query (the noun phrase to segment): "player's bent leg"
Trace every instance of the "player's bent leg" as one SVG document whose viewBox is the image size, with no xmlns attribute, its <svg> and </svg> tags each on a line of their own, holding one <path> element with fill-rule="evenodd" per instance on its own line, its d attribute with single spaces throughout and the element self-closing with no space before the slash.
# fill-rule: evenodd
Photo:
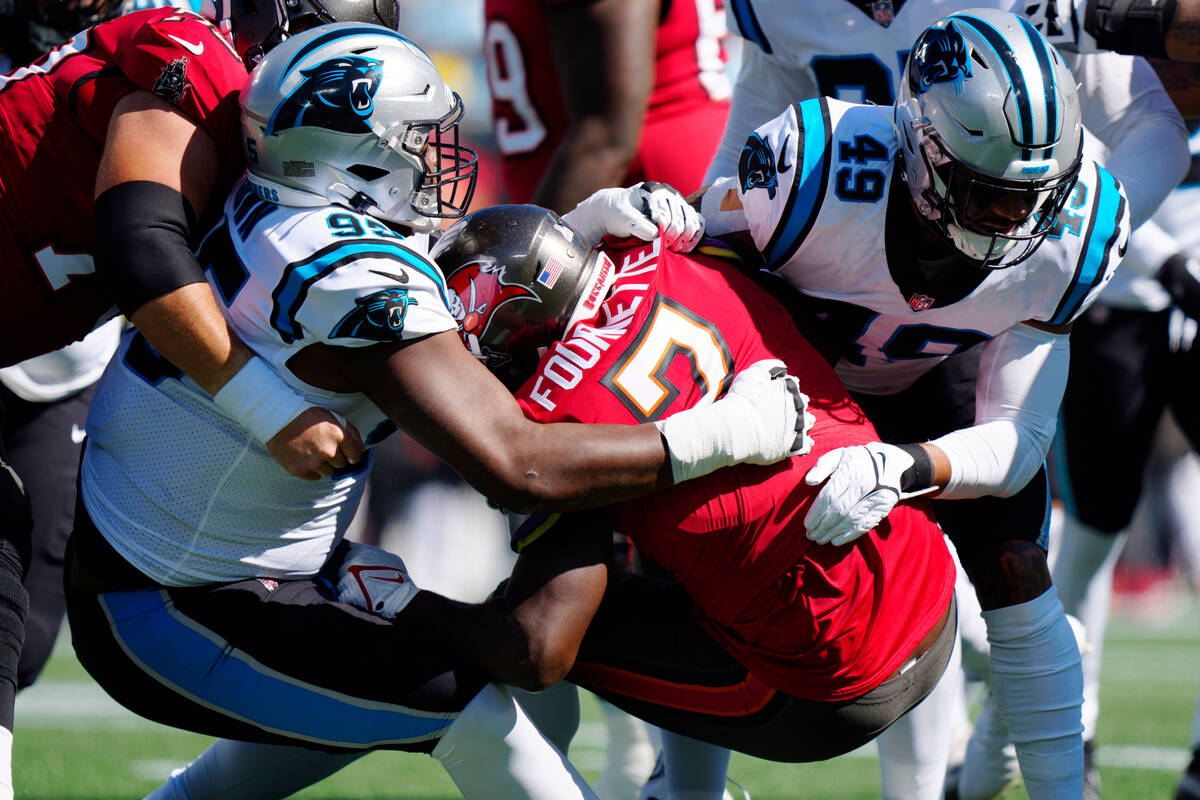
<svg viewBox="0 0 1200 800">
<path fill-rule="evenodd" d="M 478 693 L 441 737 L 432 754 L 441 763 L 466 798 L 493 798 L 497 800 L 524 800 L 529 797 L 550 800 L 595 799 L 595 795 L 575 769 L 558 750 L 543 737 L 505 687 L 489 683 Z"/>
<path fill-rule="evenodd" d="M 1083 686 L 1079 647 L 1056 592 L 1051 588 L 1039 597 L 1020 604 L 984 611 L 991 648 L 990 690 L 1008 726 L 1030 800 L 1066 800 L 1083 796 L 1083 749 L 1081 709 Z"/>
<path fill-rule="evenodd" d="M 277 745 L 219 739 L 185 767 L 173 771 L 167 781 L 143 800 L 281 800 L 331 775 L 366 753 L 330 753 L 299 746 Z"/>
<path fill-rule="evenodd" d="M 962 694 L 961 643 L 956 641 L 945 671 L 933 691 L 880 735 L 877 740 L 880 762 L 882 800 L 938 800 L 942 796 L 949 755 L 954 721 Z"/>
</svg>

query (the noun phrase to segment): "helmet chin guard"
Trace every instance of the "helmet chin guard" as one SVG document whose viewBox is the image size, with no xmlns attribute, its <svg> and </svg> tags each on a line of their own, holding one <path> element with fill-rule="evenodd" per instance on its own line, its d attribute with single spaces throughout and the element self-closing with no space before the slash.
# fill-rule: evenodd
<svg viewBox="0 0 1200 800">
<path fill-rule="evenodd" d="M 904 178 L 919 216 L 950 245 L 975 265 L 995 268 L 1010 266 L 1030 257 L 1048 234 L 1074 186 L 1082 158 L 1082 128 L 1075 79 L 1055 49 L 1023 17 L 992 9 L 971 9 L 945 17 L 923 32 L 910 54 L 894 112 L 903 147 Z"/>
</svg>

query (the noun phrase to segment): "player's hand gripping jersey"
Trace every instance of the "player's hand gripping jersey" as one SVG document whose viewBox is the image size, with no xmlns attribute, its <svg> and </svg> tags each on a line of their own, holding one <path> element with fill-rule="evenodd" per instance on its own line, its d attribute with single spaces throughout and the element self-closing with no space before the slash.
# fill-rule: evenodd
<svg viewBox="0 0 1200 800">
<path fill-rule="evenodd" d="M 906 213 L 910 195 L 896 169 L 898 145 L 890 108 L 819 98 L 794 105 L 753 133 L 744 147 L 737 176 L 719 179 L 705 196 L 704 212 L 711 231 L 748 230 L 767 267 L 817 302 L 818 310 L 842 353 L 836 371 L 851 390 L 886 395 L 905 388 L 944 357 L 990 339 L 1025 320 L 1063 326 L 1079 316 L 1111 278 L 1129 238 L 1128 208 L 1121 185 L 1103 167 L 1085 156 L 1077 182 L 1050 235 L 1027 260 L 1002 269 L 982 269 L 956 263 L 932 280 L 913 264 L 914 218 Z M 742 211 L 719 213 L 715 206 L 735 207 L 740 203 Z"/>
<path fill-rule="evenodd" d="M 803 518 L 816 493 L 802 478 L 820 455 L 836 447 L 872 441 L 877 435 L 822 357 L 798 334 L 786 309 L 736 269 L 715 258 L 662 251 L 657 242 L 629 249 L 608 251 L 618 269 L 616 280 L 594 318 L 578 323 L 541 358 L 538 371 L 517 394 L 528 416 L 539 421 L 640 423 L 714 400 L 726 389 L 736 369 L 763 359 L 781 358 L 809 394 L 815 446 L 809 454 L 769 467 L 739 466 L 718 471 L 656 495 L 611 508 L 615 529 L 630 536 L 641 550 L 675 575 L 695 600 L 702 625 L 759 678 L 778 689 L 803 698 L 827 700 L 860 695 L 891 674 L 944 613 L 953 586 L 953 568 L 940 533 L 922 502 L 897 508 L 886 522 L 847 549 L 816 545 L 804 537 Z M 547 528 L 533 523 L 518 548 Z"/>
<path fill-rule="evenodd" d="M 246 69 L 226 38 L 210 22 L 194 14 L 161 8 L 132 13 L 84 31 L 37 61 L 0 78 L 0 125 L 6 133 L 0 142 L 0 259 L 3 264 L 4 306 L 0 315 L 0 365 L 10 364 L 78 340 L 117 310 L 95 277 L 91 254 L 93 243 L 93 205 L 97 171 L 112 110 L 123 97 L 137 88 L 152 91 L 180 109 L 211 137 L 220 155 L 220 181 L 212 191 L 220 197 L 243 170 L 237 94 L 246 80 Z"/>
<path fill-rule="evenodd" d="M 88 420 L 89 442 L 83 463 L 85 504 L 97 527 L 109 537 L 125 559 L 160 584 L 181 585 L 233 581 L 249 577 L 295 577 L 315 574 L 345 531 L 355 511 L 370 459 L 321 481 L 300 481 L 279 468 L 261 443 L 217 407 L 203 390 L 154 352 L 142 336 L 129 333 L 98 387 Z M 425 257 L 426 236 L 403 237 L 372 218 L 339 207 L 291 208 L 260 200 L 244 180 L 226 201 L 224 221 L 206 237 L 198 255 L 236 333 L 306 398 L 343 416 L 361 431 L 365 444 L 373 446 L 396 428 L 365 395 L 329 392 L 300 382 L 285 366 L 289 358 L 311 344 L 322 343 L 337 347 L 363 347 L 455 329 L 441 272 Z M 171 442 L 176 470 L 159 469 L 162 442 Z M 248 517 L 246 509 L 257 509 L 258 519 Z"/>
</svg>

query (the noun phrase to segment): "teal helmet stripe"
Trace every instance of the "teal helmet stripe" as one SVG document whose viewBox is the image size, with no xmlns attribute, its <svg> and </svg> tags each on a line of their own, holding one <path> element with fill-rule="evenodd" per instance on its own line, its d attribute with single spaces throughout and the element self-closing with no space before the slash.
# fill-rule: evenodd
<svg viewBox="0 0 1200 800">
<path fill-rule="evenodd" d="M 1017 61 L 1011 45 L 999 31 L 982 19 L 966 14 L 955 14 L 950 18 L 963 22 L 977 31 L 1000 61 L 1006 72 L 1013 88 L 1019 120 L 1021 137 L 1019 144 L 1023 147 L 1022 157 L 1026 160 L 1031 158 L 1032 145 L 1035 144 L 1034 123 L 1030 89 L 1027 83 L 1024 71 Z"/>
<path fill-rule="evenodd" d="M 1058 123 L 1058 93 L 1051 54 L 1048 43 L 1026 18 L 1018 16 L 1017 18 L 1027 36 L 1043 77 L 1043 84 L 1046 112 L 1046 126 L 1047 132 L 1046 141 L 1052 143 L 1041 156 L 1047 159 L 1052 157 L 1054 146 L 1060 138 L 1057 133 Z"/>
</svg>

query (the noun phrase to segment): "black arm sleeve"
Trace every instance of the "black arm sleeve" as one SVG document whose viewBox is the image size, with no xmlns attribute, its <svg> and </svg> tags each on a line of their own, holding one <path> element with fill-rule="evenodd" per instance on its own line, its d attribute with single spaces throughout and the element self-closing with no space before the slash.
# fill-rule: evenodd
<svg viewBox="0 0 1200 800">
<path fill-rule="evenodd" d="M 110 187 L 98 197 L 95 204 L 94 258 L 97 274 L 104 281 L 121 311 L 128 316 L 147 302 L 188 284 L 206 281 L 203 270 L 192 254 L 190 241 L 196 225 L 195 213 L 187 199 L 177 190 L 160 183 L 148 181 L 130 181 Z"/>
</svg>

